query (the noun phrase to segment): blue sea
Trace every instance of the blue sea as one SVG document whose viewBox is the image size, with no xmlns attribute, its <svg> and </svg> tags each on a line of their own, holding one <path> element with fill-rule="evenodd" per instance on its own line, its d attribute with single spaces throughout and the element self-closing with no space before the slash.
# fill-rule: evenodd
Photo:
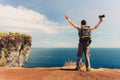
<svg viewBox="0 0 120 80">
<path fill-rule="evenodd" d="M 31 52 L 27 61 L 28 62 L 26 62 L 24 67 L 28 68 L 43 67 L 59 67 L 63 66 L 66 61 L 71 61 L 75 62 L 77 58 L 76 56 L 77 54 L 77 48 L 33 48 L 32 47 Z M 91 48 L 90 53 L 91 67 L 96 68 L 119 68 L 120 70 L 120 48 Z M 83 60 L 85 63 L 85 58 L 83 54 Z"/>
</svg>

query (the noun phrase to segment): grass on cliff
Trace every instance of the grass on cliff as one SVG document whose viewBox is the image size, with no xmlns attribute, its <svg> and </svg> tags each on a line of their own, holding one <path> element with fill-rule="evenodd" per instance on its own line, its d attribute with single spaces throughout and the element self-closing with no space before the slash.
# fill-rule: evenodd
<svg viewBox="0 0 120 80">
<path fill-rule="evenodd" d="M 2 51 L 6 54 L 8 54 L 8 49 L 6 48 L 2 48 Z"/>
<path fill-rule="evenodd" d="M 77 63 L 69 60 L 67 61 L 65 61 L 64 66 L 75 66 L 76 64 Z"/>
<path fill-rule="evenodd" d="M 67 62 L 66 60 L 63 67 L 70 68 L 76 68 L 76 62 L 68 60 Z M 81 67 L 81 68 L 84 72 L 86 69 L 86 67 L 85 63 L 80 63 Z"/>
<path fill-rule="evenodd" d="M 24 34 L 17 32 L 10 32 L 6 33 L 4 32 L 0 32 L 0 36 L 25 36 L 26 37 L 31 35 L 28 34 Z"/>
</svg>

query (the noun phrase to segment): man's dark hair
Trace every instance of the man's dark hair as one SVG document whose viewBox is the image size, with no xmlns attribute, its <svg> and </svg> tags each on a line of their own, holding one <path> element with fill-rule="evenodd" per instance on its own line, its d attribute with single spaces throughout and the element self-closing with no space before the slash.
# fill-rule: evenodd
<svg viewBox="0 0 120 80">
<path fill-rule="evenodd" d="M 81 23 L 81 25 L 86 25 L 86 20 L 82 20 Z"/>
</svg>

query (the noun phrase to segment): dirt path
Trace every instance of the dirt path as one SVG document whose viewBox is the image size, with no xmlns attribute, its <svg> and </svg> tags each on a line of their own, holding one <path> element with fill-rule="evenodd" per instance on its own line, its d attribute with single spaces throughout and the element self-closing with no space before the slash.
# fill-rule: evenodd
<svg viewBox="0 0 120 80">
<path fill-rule="evenodd" d="M 0 80 L 120 80 L 120 70 L 114 69 L 115 70 L 107 69 L 92 69 L 92 71 L 91 72 L 81 71 L 76 71 L 72 69 L 66 69 L 62 68 L 64 69 L 54 68 L 28 68 L 30 69 L 26 68 L 0 68 Z"/>
</svg>

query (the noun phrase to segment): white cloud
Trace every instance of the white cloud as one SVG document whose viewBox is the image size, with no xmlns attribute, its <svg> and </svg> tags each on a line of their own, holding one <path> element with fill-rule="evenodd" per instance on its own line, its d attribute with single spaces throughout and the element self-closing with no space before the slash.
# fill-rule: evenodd
<svg viewBox="0 0 120 80">
<path fill-rule="evenodd" d="M 25 33 L 32 34 L 33 40 L 32 46 L 35 47 L 60 47 L 75 46 L 71 43 L 67 42 L 67 43 L 63 41 L 64 42 L 59 42 L 63 40 L 62 37 L 66 35 L 66 33 L 72 33 L 76 30 L 72 28 L 72 27 L 64 25 L 48 20 L 44 15 L 37 12 L 33 10 L 27 9 L 26 8 L 21 6 L 17 7 L 15 7 L 8 5 L 0 5 L 0 31 L 5 32 L 20 32 Z M 57 39 L 56 41 L 56 36 L 62 40 Z M 69 36 L 66 37 L 66 38 L 67 39 Z M 48 35 L 49 34 L 51 35 Z"/>
<path fill-rule="evenodd" d="M 17 7 L 17 8 L 7 5 L 0 5 L 0 30 L 3 31 L 8 32 L 12 31 L 17 32 L 32 32 L 47 33 L 47 34 L 58 33 L 60 31 L 65 31 L 65 29 L 67 29 L 67 27 L 65 28 L 63 25 L 59 25 L 58 23 L 53 22 L 49 20 L 43 15 L 35 11 L 27 9 L 21 6 Z"/>
</svg>

